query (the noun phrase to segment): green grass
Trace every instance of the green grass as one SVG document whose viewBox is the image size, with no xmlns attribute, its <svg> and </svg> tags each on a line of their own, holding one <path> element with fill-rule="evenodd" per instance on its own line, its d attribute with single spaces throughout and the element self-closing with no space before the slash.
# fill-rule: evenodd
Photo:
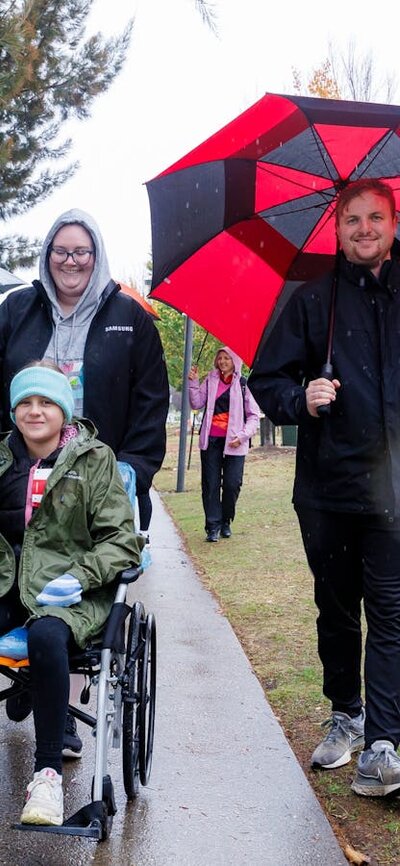
<svg viewBox="0 0 400 866">
<path fill-rule="evenodd" d="M 156 486 L 181 533 L 206 586 L 218 597 L 219 603 L 235 629 L 261 682 L 273 684 L 268 688 L 270 702 L 291 721 L 294 714 L 294 705 L 285 695 L 294 688 L 306 700 L 305 715 L 314 710 L 316 692 L 320 703 L 324 701 L 320 691 L 320 670 L 316 650 L 314 629 L 315 612 L 312 596 L 312 580 L 305 561 L 296 517 L 290 502 L 294 463 L 294 449 L 271 449 L 266 457 L 264 449 L 252 448 L 246 462 L 244 482 L 238 505 L 231 539 L 212 545 L 205 544 L 204 519 L 200 494 L 200 469 L 198 452 L 193 450 L 190 470 L 186 472 L 184 493 L 175 493 L 178 436 L 173 430 L 169 438 L 168 458 L 156 479 Z M 321 720 L 327 714 L 327 705 L 321 713 Z"/>
<path fill-rule="evenodd" d="M 202 581 L 215 596 L 241 642 L 267 697 L 312 785 L 343 848 L 348 844 L 368 855 L 376 866 L 400 866 L 400 807 L 395 800 L 379 802 L 357 797 L 349 790 L 355 762 L 331 773 L 315 773 L 309 769 L 309 757 L 323 734 L 319 725 L 330 715 L 330 706 L 321 691 L 321 666 L 317 655 L 313 582 L 306 562 L 297 521 L 291 502 L 295 455 L 295 448 L 252 448 L 246 460 L 244 482 L 238 502 L 232 537 L 217 544 L 205 544 L 204 520 L 200 489 L 200 463 L 196 441 L 193 448 L 191 466 L 185 477 L 185 492 L 176 494 L 179 431 L 171 429 L 168 434 L 168 453 L 163 467 L 156 477 L 155 484 L 182 537 Z"/>
</svg>

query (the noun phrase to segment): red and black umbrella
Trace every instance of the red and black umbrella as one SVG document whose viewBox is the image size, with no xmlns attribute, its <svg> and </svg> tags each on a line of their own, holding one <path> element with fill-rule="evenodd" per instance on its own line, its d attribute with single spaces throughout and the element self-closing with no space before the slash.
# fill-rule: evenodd
<svg viewBox="0 0 400 866">
<path fill-rule="evenodd" d="M 400 211 L 400 106 L 395 106 L 326 99 L 268 94 L 207 140 L 147 184 L 151 213 L 153 257 L 153 276 L 150 297 L 163 301 L 183 312 L 233 349 L 251 366 L 265 330 L 270 327 L 289 296 L 299 283 L 319 275 L 333 265 L 336 249 L 334 212 L 337 194 L 348 183 L 362 177 L 382 178 L 392 187 Z"/>
</svg>

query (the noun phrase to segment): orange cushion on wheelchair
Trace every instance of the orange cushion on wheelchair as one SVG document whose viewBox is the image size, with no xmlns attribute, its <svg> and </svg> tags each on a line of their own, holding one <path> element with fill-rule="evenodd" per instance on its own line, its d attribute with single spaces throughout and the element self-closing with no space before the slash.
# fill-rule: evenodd
<svg viewBox="0 0 400 866">
<path fill-rule="evenodd" d="M 21 660 L 17 660 L 7 657 L 0 656 L 0 665 L 15 668 L 24 667 L 29 666 L 29 659 L 27 658 Z"/>
</svg>

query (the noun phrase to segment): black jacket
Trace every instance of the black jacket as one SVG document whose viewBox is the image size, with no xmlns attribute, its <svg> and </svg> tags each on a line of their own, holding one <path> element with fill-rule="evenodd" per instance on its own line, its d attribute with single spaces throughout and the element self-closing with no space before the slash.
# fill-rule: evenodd
<svg viewBox="0 0 400 866">
<path fill-rule="evenodd" d="M 112 448 L 118 460 L 130 463 L 136 471 L 138 492 L 147 491 L 151 485 L 153 476 L 161 466 L 165 454 L 166 438 L 165 425 L 169 402 L 169 390 L 166 368 L 159 334 L 151 318 L 136 301 L 120 292 L 116 283 L 111 280 L 103 295 L 101 303 L 90 325 L 84 352 L 84 399 L 83 414 L 92 420 L 98 431 L 98 437 Z M 9 396 L 9 388 L 12 377 L 24 364 L 44 356 L 52 331 L 51 306 L 41 283 L 35 281 L 32 287 L 11 293 L 0 306 L 0 427 L 3 431 L 11 428 Z"/>
<path fill-rule="evenodd" d="M 323 418 L 312 418 L 306 409 L 305 387 L 310 380 L 319 377 L 326 358 L 329 312 L 332 278 L 331 274 L 300 287 L 291 298 L 262 349 L 248 381 L 248 386 L 265 414 L 276 424 L 298 424 L 298 439 L 293 500 L 295 504 L 343 512 L 400 515 L 400 264 L 396 261 L 384 263 L 379 281 L 364 267 L 351 264 L 342 257 L 337 296 L 333 348 L 333 375 L 341 384 L 329 415 Z"/>
</svg>

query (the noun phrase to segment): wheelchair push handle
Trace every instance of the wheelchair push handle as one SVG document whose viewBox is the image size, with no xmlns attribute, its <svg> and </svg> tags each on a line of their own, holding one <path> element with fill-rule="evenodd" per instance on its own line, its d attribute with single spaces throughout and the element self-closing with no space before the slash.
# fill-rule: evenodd
<svg viewBox="0 0 400 866">
<path fill-rule="evenodd" d="M 143 566 L 139 564 L 139 566 L 126 569 L 118 574 L 119 583 L 128 584 L 136 581 L 144 571 Z"/>
</svg>

